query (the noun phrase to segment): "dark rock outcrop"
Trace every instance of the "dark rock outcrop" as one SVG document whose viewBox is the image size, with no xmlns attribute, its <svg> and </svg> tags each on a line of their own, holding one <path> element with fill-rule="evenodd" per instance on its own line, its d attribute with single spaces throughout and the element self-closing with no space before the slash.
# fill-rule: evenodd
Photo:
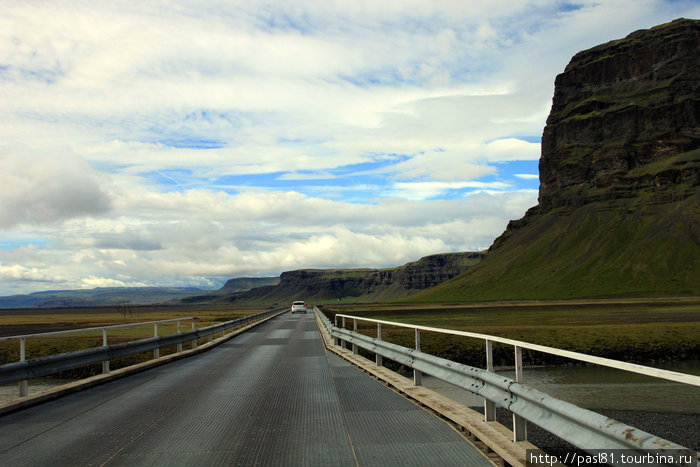
<svg viewBox="0 0 700 467">
<path fill-rule="evenodd" d="M 481 260 L 485 253 L 481 252 L 462 252 L 431 255 L 399 267 L 382 269 L 334 269 L 322 270 L 308 269 L 289 271 L 281 274 L 279 284 L 275 286 L 258 287 L 245 292 L 230 294 L 219 299 L 239 303 L 284 303 L 293 299 L 301 299 L 309 301 L 318 300 L 354 299 L 367 302 L 391 300 L 407 296 L 438 284 L 458 275 Z"/>
<path fill-rule="evenodd" d="M 326 296 L 330 298 L 338 298 L 371 294 L 392 286 L 397 286 L 408 292 L 426 289 L 441 283 L 463 272 L 469 265 L 474 264 L 483 258 L 484 253 L 476 252 L 452 253 L 432 255 L 396 268 L 380 269 L 322 270 L 301 270 L 285 272 L 280 275 L 280 287 L 289 289 L 300 288 L 309 296 Z"/>
<path fill-rule="evenodd" d="M 700 184 L 700 66 L 700 21 L 680 19 L 667 24 L 635 32 L 623 39 L 610 42 L 576 54 L 563 73 L 556 77 L 552 108 L 542 138 L 542 156 L 540 162 L 540 183 L 539 208 L 542 213 L 558 207 L 577 207 L 592 201 L 637 196 L 643 188 L 658 191 L 662 202 L 684 199 L 692 194 L 692 187 Z M 682 182 L 690 182 L 684 189 L 677 189 Z"/>
<path fill-rule="evenodd" d="M 200 295 L 195 295 L 187 297 L 181 300 L 182 303 L 192 304 L 209 302 L 221 296 L 229 295 L 233 293 L 246 291 L 255 288 L 269 286 L 273 286 L 279 283 L 279 277 L 244 277 L 229 279 L 220 289 Z"/>
<path fill-rule="evenodd" d="M 529 210 L 523 218 L 510 222 L 505 232 L 495 240 L 483 262 L 448 282 L 409 298 L 413 301 L 461 301 L 700 295 L 700 101 L 700 20 L 679 19 L 576 54 L 556 80 L 552 106 L 542 138 L 539 204 Z"/>
</svg>

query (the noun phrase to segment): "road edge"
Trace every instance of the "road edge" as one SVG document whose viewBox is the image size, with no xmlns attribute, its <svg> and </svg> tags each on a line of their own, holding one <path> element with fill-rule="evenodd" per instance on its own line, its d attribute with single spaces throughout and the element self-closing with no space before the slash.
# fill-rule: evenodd
<svg viewBox="0 0 700 467">
<path fill-rule="evenodd" d="M 288 311 L 285 310 L 220 337 L 191 349 L 163 356 L 159 358 L 111 371 L 105 374 L 100 374 L 36 393 L 22 398 L 14 399 L 0 404 L 0 415 L 2 415 L 27 408 L 51 400 L 118 379 L 181 359 L 193 356 L 211 349 L 259 325 Z"/>
<path fill-rule="evenodd" d="M 384 367 L 378 366 L 373 362 L 349 350 L 334 345 L 331 336 L 323 325 L 318 315 L 314 313 L 316 321 L 324 347 L 393 389 L 451 424 L 479 449 L 483 452 L 488 459 L 497 464 L 503 462 L 513 466 L 526 466 L 527 450 L 539 449 L 527 441 L 513 442 L 513 432 L 498 422 L 487 422 L 483 420 L 483 415 L 476 411 L 422 386 L 415 386 L 412 381 Z"/>
</svg>

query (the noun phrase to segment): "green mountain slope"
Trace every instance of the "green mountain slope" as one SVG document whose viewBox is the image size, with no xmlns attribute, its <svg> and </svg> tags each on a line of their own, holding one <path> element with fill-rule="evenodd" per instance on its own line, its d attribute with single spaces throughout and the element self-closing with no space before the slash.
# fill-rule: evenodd
<svg viewBox="0 0 700 467">
<path fill-rule="evenodd" d="M 640 206 L 641 200 L 625 203 L 596 202 L 568 213 L 560 209 L 541 215 L 531 215 L 523 226 L 509 232 L 499 245 L 491 250 L 480 264 L 453 279 L 409 298 L 413 302 L 454 302 L 510 300 L 618 297 L 633 296 L 673 296 L 700 295 L 700 189 L 695 194 L 679 203 Z"/>
<path fill-rule="evenodd" d="M 646 296 L 700 295 L 700 53 L 700 21 L 681 19 L 578 53 L 556 79 L 552 109 L 542 136 L 539 203 L 520 220 L 511 222 L 503 235 L 496 240 L 481 263 L 449 281 L 406 299 L 413 302 L 442 302 Z"/>
</svg>

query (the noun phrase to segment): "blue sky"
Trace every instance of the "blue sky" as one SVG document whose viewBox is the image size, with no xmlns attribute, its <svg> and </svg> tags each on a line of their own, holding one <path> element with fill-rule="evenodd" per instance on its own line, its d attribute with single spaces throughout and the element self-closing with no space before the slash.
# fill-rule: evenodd
<svg viewBox="0 0 700 467">
<path fill-rule="evenodd" d="M 576 52 L 679 17 L 700 17 L 698 2 L 637 0 L 532 1 L 476 0 L 467 2 L 411 0 L 317 2 L 313 1 L 109 1 L 17 2 L 0 0 L 0 249 L 0 295 L 44 290 L 109 286 L 190 285 L 214 288 L 230 277 L 271 275 L 297 268 L 392 267 L 433 253 L 487 249 L 508 223 L 537 203 L 540 138 L 551 103 L 554 79 Z"/>
</svg>

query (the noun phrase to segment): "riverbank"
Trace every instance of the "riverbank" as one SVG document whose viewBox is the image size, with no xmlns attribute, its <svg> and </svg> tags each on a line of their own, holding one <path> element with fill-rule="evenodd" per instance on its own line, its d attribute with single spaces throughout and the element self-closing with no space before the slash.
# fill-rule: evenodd
<svg viewBox="0 0 700 467">
<path fill-rule="evenodd" d="M 597 409 L 596 412 L 659 437 L 695 451 L 700 450 L 700 414 L 667 413 L 663 412 L 608 409 Z M 528 441 L 547 453 L 553 455 L 558 455 L 568 452 L 577 452 L 584 454 L 581 450 L 533 424 L 528 423 Z M 512 425 L 512 414 L 505 410 L 498 410 L 497 415 L 497 421 L 510 429 Z M 483 407 L 472 407 L 472 409 L 483 413 Z"/>
<path fill-rule="evenodd" d="M 590 301 L 528 302 L 406 306 L 388 305 L 329 305 L 322 309 L 332 320 L 335 313 L 346 314 L 395 322 L 466 331 L 496 336 L 618 360 L 649 365 L 700 359 L 700 297 L 677 299 L 594 300 Z M 436 333 L 424 332 L 421 336 L 421 348 L 428 353 L 472 366 L 483 366 L 485 361 L 484 344 L 482 340 Z M 411 330 L 382 325 L 382 339 L 409 347 L 414 346 L 414 336 Z M 524 350 L 523 359 L 525 365 L 564 365 L 574 363 L 565 358 Z M 495 365 L 504 366 L 514 365 L 512 347 L 495 344 L 493 350 Z M 357 330 L 368 335 L 376 335 L 376 324 L 363 324 L 359 321 Z"/>
</svg>

